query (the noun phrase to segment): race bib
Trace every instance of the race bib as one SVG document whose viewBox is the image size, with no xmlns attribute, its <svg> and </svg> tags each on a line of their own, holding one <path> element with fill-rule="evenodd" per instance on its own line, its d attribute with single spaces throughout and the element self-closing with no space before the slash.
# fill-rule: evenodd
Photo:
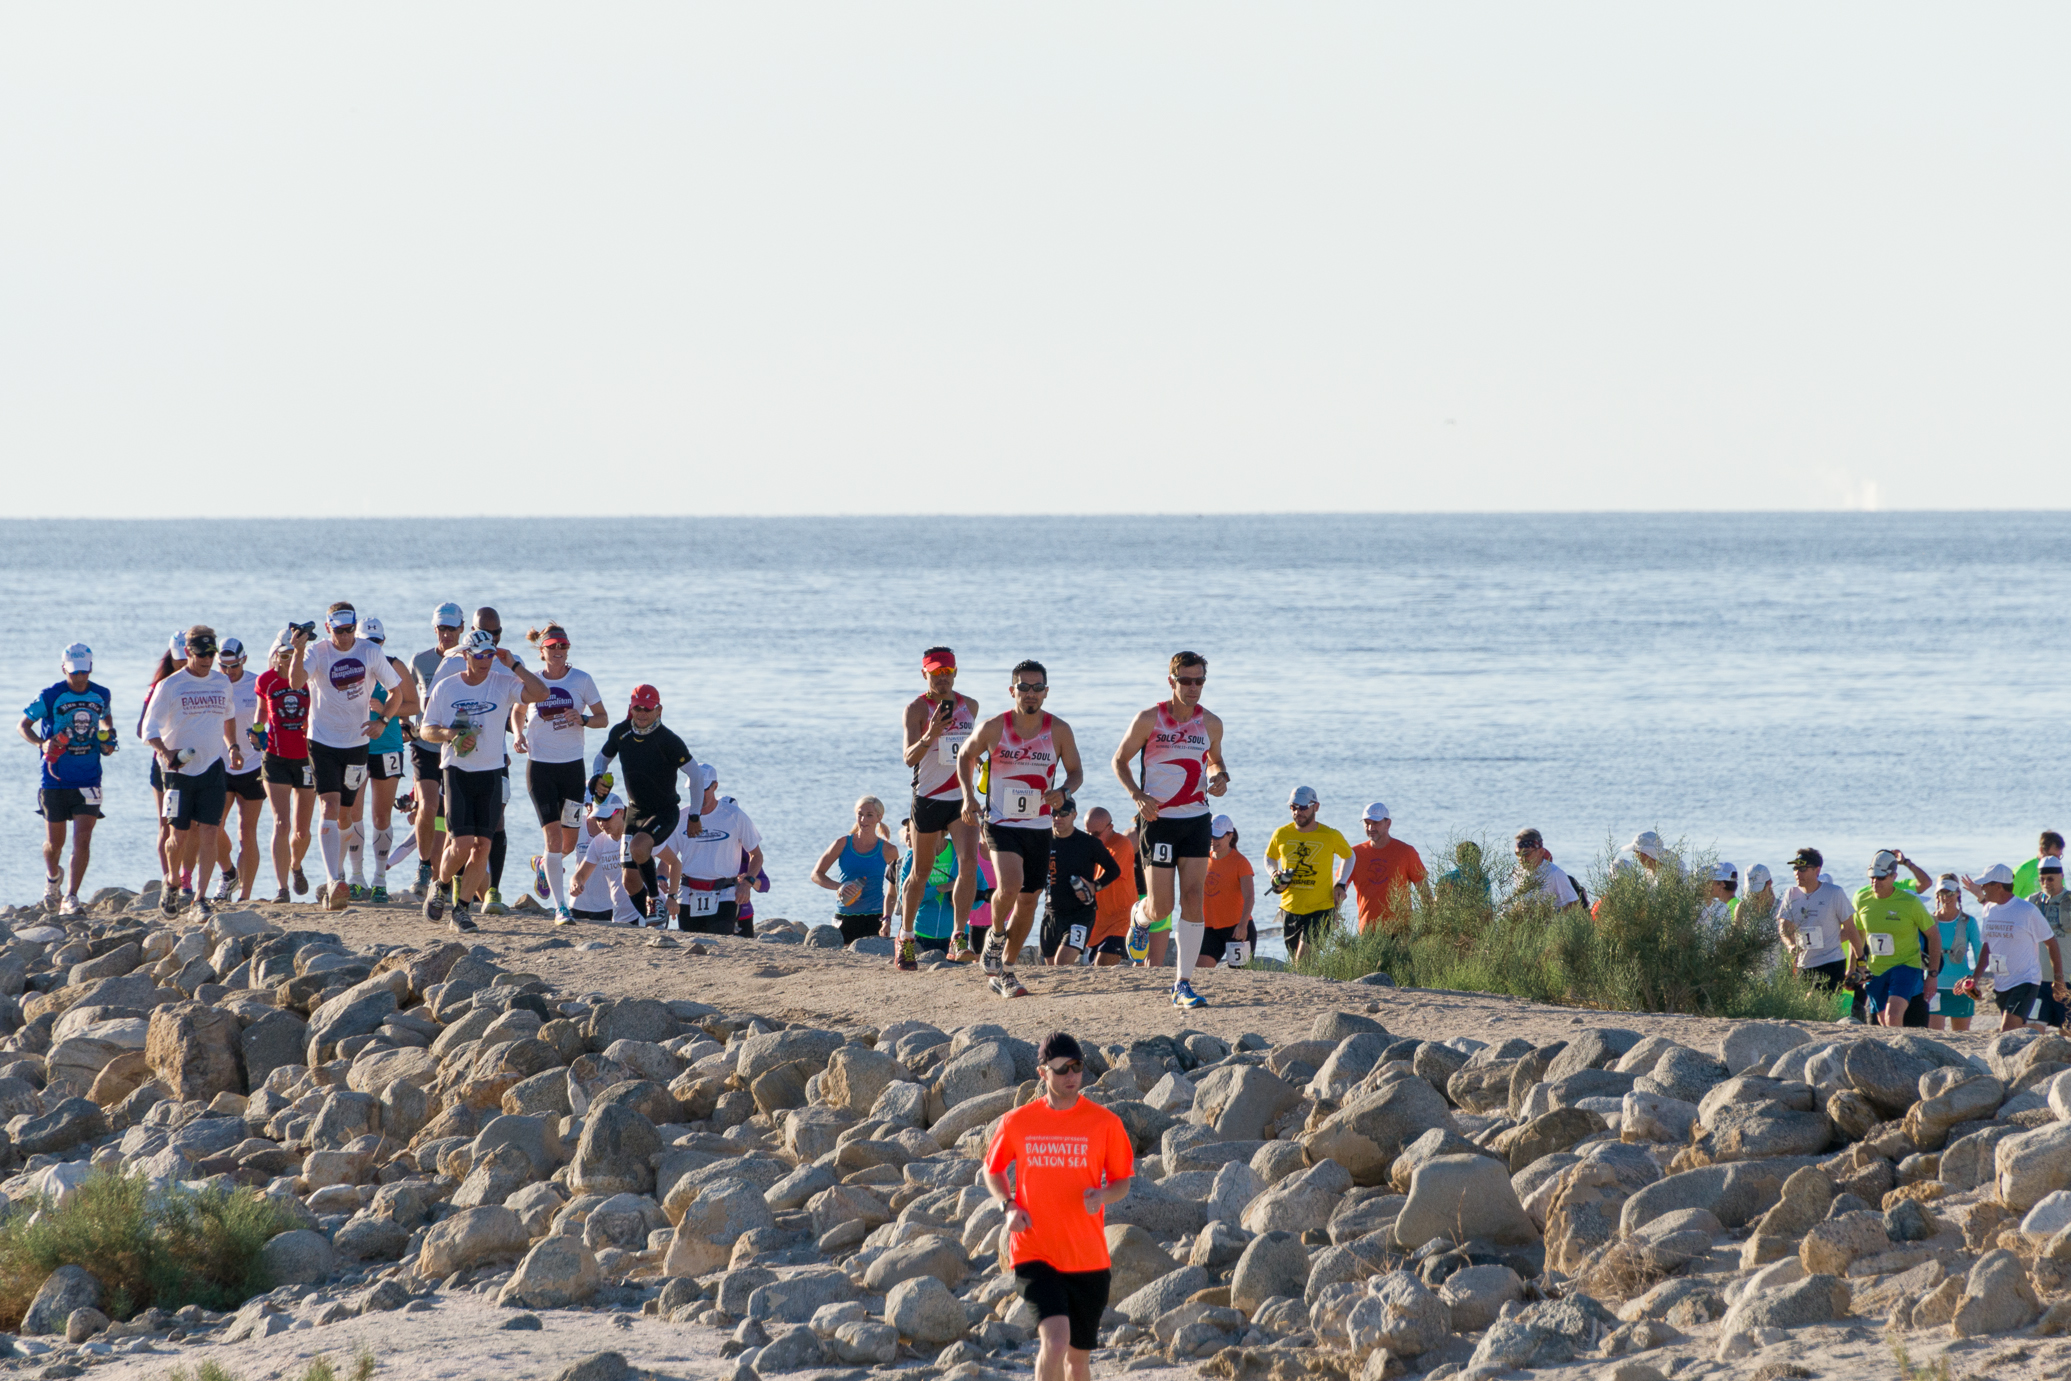
<svg viewBox="0 0 2071 1381">
<path fill-rule="evenodd" d="M 1823 930 L 1818 927 L 1807 927 L 1801 929 L 1800 933 L 1806 950 L 1817 950 L 1825 946 Z"/>
<path fill-rule="evenodd" d="M 163 801 L 161 814 L 163 819 L 170 820 L 176 819 L 180 811 L 181 788 L 169 787 L 163 791 Z"/>
<path fill-rule="evenodd" d="M 1873 957 L 1888 957 L 1895 954 L 1895 946 L 1894 937 L 1884 932 L 1871 931 L 1868 935 L 1869 951 Z"/>
<path fill-rule="evenodd" d="M 82 804 L 92 806 L 98 806 L 102 804 L 102 788 L 97 786 L 79 788 Z"/>
<path fill-rule="evenodd" d="M 500 779 L 500 792 L 501 802 L 506 805 L 509 803 L 511 790 L 509 778 L 505 776 Z"/>
<path fill-rule="evenodd" d="M 2008 972 L 2007 964 L 2003 955 L 1995 953 L 1988 956 L 1987 967 L 1987 972 L 1996 977 L 2004 977 Z"/>
<path fill-rule="evenodd" d="M 584 803 L 579 800 L 564 800 L 560 818 L 560 823 L 567 828 L 575 828 L 581 824 Z"/>
<path fill-rule="evenodd" d="M 1154 844 L 1151 851 L 1151 862 L 1155 865 L 1171 865 L 1174 861 L 1174 848 L 1170 842 L 1161 841 Z"/>
<path fill-rule="evenodd" d="M 400 777 L 402 773 L 402 754 L 398 751 L 384 752 L 382 756 L 383 770 L 388 777 Z"/>
<path fill-rule="evenodd" d="M 1932 1013 L 1939 1013 L 1939 990 L 1930 994 L 1928 1002 L 1928 1010 Z"/>
<path fill-rule="evenodd" d="M 1005 819 L 1025 819 L 1038 817 L 1043 809 L 1045 793 L 1041 787 L 1029 784 L 997 782 L 994 787 L 994 806 Z"/>
<path fill-rule="evenodd" d="M 938 762 L 946 766 L 954 766 L 961 747 L 967 736 L 950 737 L 946 736 L 938 740 L 937 747 Z"/>
<path fill-rule="evenodd" d="M 1249 961 L 1251 945 L 1249 941 L 1233 941 L 1226 946 L 1223 961 L 1224 966 L 1235 968 L 1243 967 Z"/>
<path fill-rule="evenodd" d="M 366 764 L 356 763 L 345 766 L 342 783 L 345 790 L 356 792 L 366 780 L 367 772 Z"/>
<path fill-rule="evenodd" d="M 1088 932 L 1086 926 L 1082 924 L 1074 924 L 1068 928 L 1065 944 L 1072 949 L 1085 950 Z"/>
<path fill-rule="evenodd" d="M 688 904 L 689 914 L 693 917 L 711 917 L 717 914 L 720 904 L 720 896 L 715 892 L 698 891 L 690 894 Z"/>
</svg>

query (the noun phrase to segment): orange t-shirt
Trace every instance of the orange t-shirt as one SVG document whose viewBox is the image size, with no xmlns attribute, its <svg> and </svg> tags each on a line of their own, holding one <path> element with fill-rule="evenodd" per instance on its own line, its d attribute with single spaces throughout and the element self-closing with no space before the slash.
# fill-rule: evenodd
<svg viewBox="0 0 2071 1381">
<path fill-rule="evenodd" d="M 1084 1206 L 1084 1191 L 1125 1181 L 1134 1173 L 1130 1136 L 1118 1116 L 1083 1096 L 1069 1109 L 1055 1112 L 1041 1096 L 1005 1115 L 984 1161 L 988 1172 L 998 1174 L 1015 1164 L 1015 1203 L 1031 1215 L 1029 1231 L 1011 1234 L 1010 1251 L 1014 1264 L 1041 1261 L 1062 1272 L 1096 1271 L 1111 1267 L 1104 1231 L 1105 1209 L 1088 1215 Z"/>
<path fill-rule="evenodd" d="M 1105 939 L 1124 935 L 1129 928 L 1131 911 L 1138 896 L 1133 875 L 1135 854 L 1133 846 L 1123 832 L 1117 831 L 1107 840 L 1102 841 L 1122 872 L 1122 877 L 1096 894 L 1096 921 L 1087 946 L 1096 946 Z"/>
<path fill-rule="evenodd" d="M 1204 920 L 1207 927 L 1219 930 L 1232 928 L 1242 920 L 1244 912 L 1241 880 L 1255 875 L 1255 869 L 1241 852 L 1233 848 L 1221 858 L 1211 855 L 1204 893 Z"/>
<path fill-rule="evenodd" d="M 1427 880 L 1426 870 L 1416 850 L 1405 842 L 1392 838 L 1384 847 L 1366 841 L 1354 846 L 1352 881 L 1356 893 L 1358 922 L 1361 931 L 1375 921 L 1407 920 L 1407 911 L 1397 914 L 1394 902 L 1395 890 Z"/>
</svg>

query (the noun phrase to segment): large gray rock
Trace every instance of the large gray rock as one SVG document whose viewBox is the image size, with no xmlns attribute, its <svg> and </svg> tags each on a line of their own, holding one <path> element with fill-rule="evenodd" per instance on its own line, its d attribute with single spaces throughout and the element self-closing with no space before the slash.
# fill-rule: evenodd
<svg viewBox="0 0 2071 1381">
<path fill-rule="evenodd" d="M 1003 1041 L 986 1041 L 966 1048 L 949 1060 L 939 1072 L 937 1083 L 945 1107 L 953 1111 L 964 1103 L 1006 1090 L 1017 1089 L 1019 1083 L 1013 1052 Z"/>
<path fill-rule="evenodd" d="M 1827 1274 L 1814 1274 L 1779 1287 L 1743 1295 L 1724 1316 L 1719 1331 L 1722 1338 L 1758 1328 L 1789 1329 L 1846 1317 L 1852 1292 L 1844 1281 Z"/>
<path fill-rule="evenodd" d="M 1190 1265 L 1176 1270 L 1141 1288 L 1113 1306 L 1131 1322 L 1147 1327 L 1165 1312 L 1185 1302 L 1193 1294 L 1214 1284 L 1214 1280 L 1205 1268 Z"/>
<path fill-rule="evenodd" d="M 837 1049 L 830 1058 L 821 1087 L 820 1098 L 827 1104 L 857 1116 L 868 1113 L 888 1085 L 910 1078 L 905 1069 L 891 1054 L 861 1045 L 846 1045 Z"/>
<path fill-rule="evenodd" d="M 1353 1184 L 1350 1172 L 1333 1160 L 1322 1160 L 1301 1173 L 1286 1178 L 1265 1191 L 1245 1209 L 1240 1224 L 1248 1231 L 1260 1234 L 1281 1231 L 1296 1234 L 1323 1229 Z"/>
<path fill-rule="evenodd" d="M 34 1117 L 14 1134 L 15 1147 L 24 1155 L 51 1154 L 64 1152 L 84 1142 L 93 1141 L 108 1133 L 109 1127 L 104 1111 L 88 1099 L 75 1097 L 63 1100 L 40 1117 Z"/>
<path fill-rule="evenodd" d="M 1442 1156 L 1425 1163 L 1413 1175 L 1408 1200 L 1396 1220 L 1395 1241 L 1413 1250 L 1435 1237 L 1446 1237 L 1457 1242 L 1473 1238 L 1498 1243 L 1530 1244 L 1539 1240 L 1539 1233 L 1517 1199 L 1508 1174 L 1500 1163 L 1480 1155 Z"/>
<path fill-rule="evenodd" d="M 1727 1075 L 1724 1067 L 1714 1060 L 1682 1046 L 1675 1046 L 1662 1054 L 1651 1070 L 1634 1082 L 1633 1091 L 1654 1093 L 1694 1104 Z"/>
<path fill-rule="evenodd" d="M 789 1323 L 809 1321 L 818 1310 L 826 1305 L 855 1297 L 855 1285 L 843 1271 L 832 1267 L 811 1267 L 763 1285 L 750 1295 L 747 1307 L 747 1317 Z"/>
<path fill-rule="evenodd" d="M 1686 1145 L 1698 1118 L 1699 1105 L 1636 1089 L 1622 1099 L 1619 1130 L 1621 1138 L 1631 1141 L 1671 1145 Z"/>
<path fill-rule="evenodd" d="M 1999 1200 L 2009 1208 L 2024 1213 L 2051 1192 L 2071 1187 L 2071 1123 L 2056 1122 L 2000 1140 L 1995 1149 L 1996 1182 Z"/>
<path fill-rule="evenodd" d="M 665 1001 L 642 998 L 619 998 L 598 1004 L 590 1010 L 584 1032 L 585 1043 L 592 1051 L 605 1051 L 619 1041 L 659 1044 L 675 1037 L 682 1029 L 682 1024 Z"/>
<path fill-rule="evenodd" d="M 922 1348 L 939 1348 L 966 1336 L 969 1326 L 962 1304 L 941 1281 L 931 1274 L 906 1279 L 892 1286 L 885 1297 L 884 1320 L 903 1338 Z"/>
<path fill-rule="evenodd" d="M 809 1324 L 801 1323 L 775 1332 L 770 1341 L 757 1355 L 752 1371 L 755 1376 L 778 1375 L 820 1366 L 826 1360 L 823 1345 Z"/>
<path fill-rule="evenodd" d="M 274 1069 L 304 1063 L 308 1039 L 308 1025 L 302 1018 L 291 1012 L 275 1009 L 244 1028 L 240 1034 L 241 1054 L 249 1089 L 258 1090 Z"/>
<path fill-rule="evenodd" d="M 1128 1197 L 1106 1209 L 1104 1220 L 1108 1226 L 1135 1224 L 1163 1238 L 1199 1232 L 1207 1220 L 1205 1206 L 1201 1199 L 1182 1196 L 1139 1174 L 1130 1180 Z"/>
<path fill-rule="evenodd" d="M 775 1218 L 762 1192 L 747 1181 L 735 1180 L 707 1189 L 689 1204 L 676 1226 L 663 1262 L 664 1275 L 671 1277 L 701 1276 L 724 1268 L 730 1261 L 735 1242 L 751 1230 L 775 1227 Z"/>
<path fill-rule="evenodd" d="M 1355 1357 L 1364 1358 L 1382 1348 L 1397 1357 L 1417 1357 L 1442 1345 L 1450 1330 L 1450 1311 L 1441 1299 L 1408 1271 L 1397 1271 L 1369 1280 L 1366 1295 L 1351 1308 L 1345 1323 L 1346 1341 Z"/>
<path fill-rule="evenodd" d="M 2002 1249 L 1985 1253 L 1971 1268 L 1949 1327 L 1953 1335 L 1963 1337 L 2003 1332 L 2027 1326 L 2042 1310 L 2022 1262 L 2013 1252 Z"/>
<path fill-rule="evenodd" d="M 1737 1024 L 1729 1028 L 1722 1039 L 1719 1052 L 1729 1075 L 1737 1075 L 1750 1070 L 1765 1071 L 1787 1052 L 1806 1043 L 1811 1037 L 1804 1029 L 1792 1025 L 1749 1022 Z"/>
<path fill-rule="evenodd" d="M 1394 1041 L 1385 1031 L 1371 1030 L 1347 1035 L 1326 1060 L 1308 1086 L 1308 1093 L 1320 1101 L 1339 1102 L 1359 1084 L 1377 1064 L 1382 1054 Z"/>
<path fill-rule="evenodd" d="M 1308 1254 L 1298 1235 L 1284 1231 L 1270 1231 L 1254 1238 L 1245 1248 L 1237 1263 L 1230 1282 L 1230 1304 L 1250 1316 L 1265 1300 L 1277 1296 L 1298 1297 L 1304 1292 L 1310 1269 Z"/>
<path fill-rule="evenodd" d="M 489 1261 L 519 1257 L 529 1245 L 529 1236 L 515 1212 L 505 1206 L 484 1206 L 456 1213 L 429 1229 L 419 1250 L 417 1273 L 420 1278 L 437 1279 Z"/>
<path fill-rule="evenodd" d="M 587 1116 L 570 1171 L 570 1189 L 579 1194 L 647 1193 L 654 1188 L 654 1169 L 649 1159 L 663 1148 L 659 1137 L 649 1119 L 625 1105 L 608 1105 L 595 1109 Z"/>
<path fill-rule="evenodd" d="M 545 1237 L 526 1254 L 511 1279 L 498 1294 L 497 1303 L 502 1307 L 565 1308 L 588 1302 L 603 1280 L 596 1257 L 582 1239 L 566 1233 Z"/>
<path fill-rule="evenodd" d="M 1264 1140 L 1267 1130 L 1285 1112 L 1301 1100 L 1296 1089 L 1262 1067 L 1249 1065 L 1225 1066 L 1213 1070 L 1196 1083 L 1196 1092 L 1188 1120 L 1209 1127 L 1227 1140 Z"/>
<path fill-rule="evenodd" d="M 901 1282 L 928 1275 L 954 1291 L 970 1272 L 970 1262 L 959 1242 L 949 1236 L 934 1235 L 912 1239 L 893 1248 L 870 1263 L 865 1272 L 864 1284 L 872 1293 L 885 1292 Z"/>
<path fill-rule="evenodd" d="M 1833 1128 L 1826 1115 L 1817 1111 L 1801 1112 L 1775 1102 L 1752 1104 L 1732 1104 L 1718 1110 L 1693 1143 L 1699 1155 L 1714 1162 L 1757 1161 L 1782 1156 L 1810 1156 L 1825 1150 L 1832 1138 Z"/>
<path fill-rule="evenodd" d="M 1798 1169 L 1813 1162 L 1809 1157 L 1784 1157 L 1768 1161 L 1740 1162 L 1702 1167 L 1666 1177 L 1631 1194 L 1624 1202 L 1620 1217 L 1621 1234 L 1629 1237 L 1654 1218 L 1682 1209 L 1709 1208 L 1730 1231 L 1745 1226 L 1779 1201 L 1784 1181 Z"/>
<path fill-rule="evenodd" d="M 1887 1117 L 1901 1117 L 1919 1098 L 1919 1080 L 1934 1066 L 1929 1061 L 1910 1054 L 1893 1043 L 1876 1040 L 1862 1040 L 1849 1045 L 1842 1065 L 1848 1081 Z"/>
<path fill-rule="evenodd" d="M 1616 1028 L 1588 1028 L 1575 1033 L 1547 1068 L 1544 1077 L 1549 1083 L 1583 1070 L 1609 1068 L 1643 1039 L 1638 1032 Z"/>
<path fill-rule="evenodd" d="M 810 1074 L 823 1071 L 834 1051 L 846 1043 L 845 1038 L 836 1032 L 805 1028 L 790 1028 L 749 1037 L 743 1042 L 735 1073 L 742 1086 L 750 1085 L 764 1073 L 788 1063 L 804 1064 Z"/>
<path fill-rule="evenodd" d="M 1560 1365 L 1597 1351 L 1603 1337 L 1618 1327 L 1618 1320 L 1587 1294 L 1568 1298 L 1532 1303 L 1491 1325 L 1477 1346 L 1469 1363 L 1470 1370 L 1486 1367 L 1528 1369 Z"/>
<path fill-rule="evenodd" d="M 260 1254 L 261 1267 L 266 1277 L 276 1285 L 314 1284 L 323 1280 L 337 1266 L 337 1257 L 331 1241 L 323 1233 L 306 1229 L 297 1229 L 277 1234 L 265 1243 Z"/>
<path fill-rule="evenodd" d="M 1506 1304 L 1524 1300 L 1524 1281 L 1509 1267 L 1498 1263 L 1469 1267 L 1455 1272 L 1445 1279 L 1438 1293 L 1449 1309 L 1451 1330 L 1462 1333 L 1477 1332 L 1492 1325 Z"/>
<path fill-rule="evenodd" d="M 1941 1151 L 1951 1128 L 1962 1122 L 1990 1119 L 2005 1100 L 2008 1087 L 1995 1077 L 1973 1069 L 1937 1068 L 1922 1076 L 1920 1083 L 1921 1100 L 1908 1110 L 1904 1123 L 1910 1139 L 1923 1151 Z"/>
<path fill-rule="evenodd" d="M 365 980 L 322 1004 L 312 1012 L 308 1026 L 311 1044 L 326 1051 L 337 1042 L 353 1036 L 373 1033 L 398 1008 L 397 995 L 386 974 Z"/>
<path fill-rule="evenodd" d="M 952 1149 L 966 1133 L 985 1126 L 1012 1108 L 1019 1086 L 1007 1088 L 967 1100 L 949 1109 L 945 1115 L 930 1124 L 929 1132 L 943 1149 Z"/>
<path fill-rule="evenodd" d="M 1299 1141 L 1311 1161 L 1333 1160 L 1344 1166 L 1359 1185 L 1384 1185 L 1393 1163 L 1406 1144 L 1436 1127 L 1458 1133 L 1459 1129 L 1443 1099 L 1426 1081 L 1415 1077 L 1391 1077 L 1384 1072 L 1378 1085 L 1355 1095 Z"/>
<path fill-rule="evenodd" d="M 20 1331 L 26 1335 L 41 1335 L 64 1332 L 69 1315 L 76 1309 L 100 1307 L 103 1297 L 102 1283 L 82 1266 L 67 1265 L 59 1267 L 44 1279 L 25 1314 Z"/>
</svg>

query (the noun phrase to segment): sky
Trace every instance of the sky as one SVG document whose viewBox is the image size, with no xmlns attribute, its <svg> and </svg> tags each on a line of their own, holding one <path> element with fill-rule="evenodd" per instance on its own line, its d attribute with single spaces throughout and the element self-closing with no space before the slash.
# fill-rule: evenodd
<svg viewBox="0 0 2071 1381">
<path fill-rule="evenodd" d="M 2061 79 L 2071 8 L 2038 4 L 1185 4 L 13 6 L 0 13 L 0 433 L 13 515 L 747 514 L 2063 508 L 2071 368 L 2071 110 Z"/>
</svg>

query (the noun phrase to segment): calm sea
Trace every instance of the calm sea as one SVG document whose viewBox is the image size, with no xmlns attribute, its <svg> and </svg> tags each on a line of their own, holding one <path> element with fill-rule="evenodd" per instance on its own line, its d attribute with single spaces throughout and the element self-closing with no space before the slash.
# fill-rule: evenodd
<svg viewBox="0 0 2071 1381">
<path fill-rule="evenodd" d="M 1570 868 L 1648 828 L 1741 863 L 1777 864 L 1801 843 L 1825 849 L 1837 879 L 1857 878 L 1876 847 L 1900 846 L 1934 869 L 2028 858 L 2039 827 L 2065 827 L 2061 605 L 2071 568 L 2061 516 L 1847 514 L 959 519 L 0 522 L 0 634 L 15 706 L 52 681 L 63 644 L 88 641 L 127 738 L 152 664 L 172 629 L 201 620 L 261 651 L 279 627 L 343 598 L 384 619 L 403 657 L 430 643 L 430 612 L 440 600 L 495 605 L 513 634 L 548 616 L 563 621 L 616 717 L 635 681 L 662 688 L 667 717 L 763 827 L 774 885 L 763 914 L 813 918 L 830 909 L 807 873 L 865 791 L 903 804 L 899 712 L 920 685 L 919 652 L 937 641 L 957 648 L 964 689 L 996 711 L 1012 663 L 1029 656 L 1048 664 L 1052 710 L 1073 722 L 1090 763 L 1085 805 L 1121 801 L 1105 760 L 1133 712 L 1160 697 L 1168 655 L 1192 647 L 1211 659 L 1208 704 L 1224 716 L 1234 785 L 1224 802 L 1254 859 L 1297 783 L 1319 790 L 1325 820 L 1352 833 L 1367 801 L 1387 801 L 1399 835 L 1432 855 L 1453 836 L 1502 837 L 1533 824 Z M 108 807 L 88 884 L 139 885 L 154 875 L 148 757 L 133 741 L 109 762 Z M 36 752 L 21 743 L 0 758 L 0 900 L 28 901 L 40 888 Z M 512 892 L 537 836 L 521 794 L 512 806 Z"/>
</svg>

